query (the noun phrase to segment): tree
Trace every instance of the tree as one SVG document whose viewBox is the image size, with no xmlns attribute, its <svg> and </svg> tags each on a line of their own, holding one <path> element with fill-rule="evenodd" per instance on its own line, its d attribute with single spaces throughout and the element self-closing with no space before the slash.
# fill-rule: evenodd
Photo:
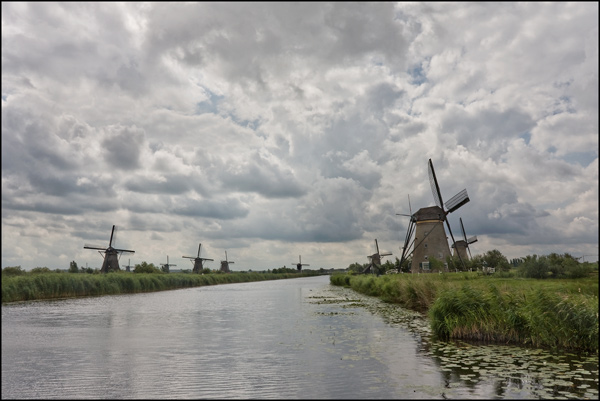
<svg viewBox="0 0 600 401">
<path fill-rule="evenodd" d="M 366 266 L 363 265 L 359 263 L 355 262 L 355 263 L 349 265 L 348 267 L 348 271 L 351 272 L 359 274 L 362 273 Z"/>
<path fill-rule="evenodd" d="M 159 269 L 151 263 L 149 265 L 147 262 L 143 261 L 142 263 L 138 264 L 135 265 L 133 273 L 162 273 L 160 269 Z"/>
<path fill-rule="evenodd" d="M 2 275 L 11 276 L 15 276 L 27 274 L 25 270 L 22 270 L 21 266 L 14 266 L 12 267 L 5 267 L 2 271 Z"/>
<path fill-rule="evenodd" d="M 487 267 L 495 268 L 496 271 L 509 271 L 511 267 L 507 259 L 499 250 L 495 249 L 494 250 L 488 251 L 483 255 L 483 262 L 486 262 Z"/>
<path fill-rule="evenodd" d="M 538 256 L 534 254 L 535 255 L 529 255 L 525 257 L 519 267 L 519 274 L 527 278 L 534 278 L 543 279 L 548 277 L 550 271 L 549 267 L 548 258 L 543 256 L 538 258 Z"/>
<path fill-rule="evenodd" d="M 48 267 L 37 267 L 31 270 L 32 275 L 33 274 L 47 273 L 52 272 Z"/>
<path fill-rule="evenodd" d="M 71 261 L 73 262 L 70 262 L 69 272 L 72 273 L 78 273 L 79 271 L 77 264 L 75 261 Z"/>
</svg>

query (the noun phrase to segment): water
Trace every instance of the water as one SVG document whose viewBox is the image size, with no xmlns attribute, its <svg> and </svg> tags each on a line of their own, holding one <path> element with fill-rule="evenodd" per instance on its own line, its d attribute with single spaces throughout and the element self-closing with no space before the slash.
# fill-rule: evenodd
<svg viewBox="0 0 600 401">
<path fill-rule="evenodd" d="M 156 293 L 20 303 L 2 306 L 2 398 L 74 399 L 91 398 L 150 399 L 179 398 L 337 399 L 394 398 L 598 398 L 598 357 L 554 354 L 541 350 L 516 347 L 431 342 L 427 322 L 417 314 L 329 284 L 329 276 L 316 277 L 201 287 Z"/>
</svg>

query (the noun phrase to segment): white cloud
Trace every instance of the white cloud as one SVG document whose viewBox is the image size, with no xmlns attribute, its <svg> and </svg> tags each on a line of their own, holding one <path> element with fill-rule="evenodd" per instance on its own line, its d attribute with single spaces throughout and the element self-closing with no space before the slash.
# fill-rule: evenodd
<svg viewBox="0 0 600 401">
<path fill-rule="evenodd" d="M 445 201 L 465 187 L 472 200 L 449 217 L 456 236 L 462 216 L 469 235 L 478 235 L 475 253 L 497 248 L 509 258 L 555 251 L 589 255 L 598 254 L 598 4 L 594 3 L 176 3 L 74 3 L 4 3 L 2 12 L 2 266 L 67 268 L 70 260 L 99 266 L 100 256 L 83 249 L 83 242 L 107 242 L 112 224 L 120 225 L 120 243 L 136 250 L 130 262 L 174 263 L 186 266 L 180 255 L 193 253 L 199 243 L 219 260 L 227 249 L 236 269 L 260 270 L 290 265 L 299 255 L 314 267 L 345 267 L 354 261 L 364 263 L 377 237 L 381 248 L 398 254 L 408 221 L 394 213 L 408 213 L 408 195 L 413 210 L 434 204 L 427 173 L 427 159 L 432 158 Z"/>
</svg>

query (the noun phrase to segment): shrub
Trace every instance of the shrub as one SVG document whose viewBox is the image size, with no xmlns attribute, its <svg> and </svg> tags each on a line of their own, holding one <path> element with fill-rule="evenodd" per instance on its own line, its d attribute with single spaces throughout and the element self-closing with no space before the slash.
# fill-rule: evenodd
<svg viewBox="0 0 600 401">
<path fill-rule="evenodd" d="M 2 271 L 2 275 L 11 276 L 17 276 L 26 274 L 26 271 L 22 270 L 21 266 L 16 266 L 12 267 L 5 267 Z"/>
</svg>

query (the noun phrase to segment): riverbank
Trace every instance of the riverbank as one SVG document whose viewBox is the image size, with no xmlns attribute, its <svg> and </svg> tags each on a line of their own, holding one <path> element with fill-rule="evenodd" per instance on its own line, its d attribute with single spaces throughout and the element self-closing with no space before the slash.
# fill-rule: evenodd
<svg viewBox="0 0 600 401">
<path fill-rule="evenodd" d="M 49 273 L 31 274 L 8 277 L 2 276 L 2 303 L 24 301 L 79 297 L 124 294 L 160 291 L 211 285 L 295 278 L 312 276 L 316 273 L 268 273 L 238 272 L 223 274 L 197 274 L 175 273 L 166 274 L 160 273 L 143 273 L 137 274 L 126 272 L 117 272 L 105 274 L 61 273 Z"/>
<path fill-rule="evenodd" d="M 598 352 L 598 276 L 579 279 L 542 280 L 515 278 L 498 278 L 470 273 L 447 273 L 443 274 L 405 274 L 387 275 L 378 277 L 365 275 L 335 274 L 330 277 L 331 284 L 349 287 L 358 292 L 423 313 L 429 318 L 433 334 L 438 338 L 484 341 L 581 351 Z"/>
</svg>

